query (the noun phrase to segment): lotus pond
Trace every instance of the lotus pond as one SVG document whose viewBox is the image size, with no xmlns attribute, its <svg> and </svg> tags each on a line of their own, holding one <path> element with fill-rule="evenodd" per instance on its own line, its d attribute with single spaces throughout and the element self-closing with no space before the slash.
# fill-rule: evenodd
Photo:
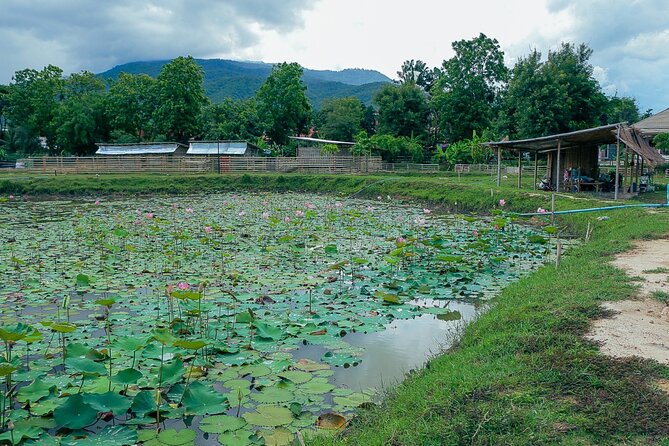
<svg viewBox="0 0 669 446">
<path fill-rule="evenodd" d="M 427 209 L 385 201 L 341 200 L 323 196 L 258 194 L 107 200 L 33 202 L 16 200 L 0 203 L 0 336 L 4 353 L 0 356 L 0 444 L 110 445 L 267 444 L 288 444 L 296 438 L 323 434 L 342 426 L 359 405 L 374 404 L 376 392 L 420 364 L 448 340 L 448 333 L 477 313 L 475 308 L 506 285 L 544 264 L 553 248 L 550 235 L 513 222 L 501 214 L 491 218 L 434 215 Z"/>
</svg>

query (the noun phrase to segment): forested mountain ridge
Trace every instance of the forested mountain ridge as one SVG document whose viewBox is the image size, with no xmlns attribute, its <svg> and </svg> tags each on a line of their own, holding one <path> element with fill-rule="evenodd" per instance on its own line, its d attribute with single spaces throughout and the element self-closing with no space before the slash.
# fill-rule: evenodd
<svg viewBox="0 0 669 446">
<path fill-rule="evenodd" d="M 243 99 L 253 97 L 272 70 L 272 64 L 257 62 L 250 62 L 216 59 L 194 59 L 204 72 L 204 85 L 207 96 L 214 102 L 220 102 L 226 98 Z M 357 97 L 366 104 L 370 103 L 375 93 L 385 84 L 391 81 L 388 77 L 377 71 L 373 70 L 355 68 L 338 71 L 304 69 L 304 75 L 303 79 L 307 87 L 307 94 L 314 108 L 319 109 L 322 101 L 326 99 L 352 96 Z M 155 77 L 169 60 L 159 61 L 141 61 L 126 63 L 99 74 L 104 79 L 116 79 L 120 73 L 137 74 L 143 73 Z"/>
</svg>

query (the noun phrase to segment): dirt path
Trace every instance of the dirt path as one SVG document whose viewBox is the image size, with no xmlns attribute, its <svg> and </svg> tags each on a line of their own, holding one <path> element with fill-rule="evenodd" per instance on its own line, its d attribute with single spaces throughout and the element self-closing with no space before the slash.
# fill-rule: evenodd
<svg viewBox="0 0 669 446">
<path fill-rule="evenodd" d="M 596 321 L 587 337 L 599 342 L 603 353 L 617 357 L 637 356 L 656 360 L 661 363 L 669 364 L 669 306 L 649 297 L 655 291 L 669 292 L 669 240 L 640 241 L 632 251 L 620 255 L 611 263 L 627 272 L 630 276 L 643 278 L 637 300 L 606 302 L 603 307 L 617 313 L 611 318 Z"/>
</svg>

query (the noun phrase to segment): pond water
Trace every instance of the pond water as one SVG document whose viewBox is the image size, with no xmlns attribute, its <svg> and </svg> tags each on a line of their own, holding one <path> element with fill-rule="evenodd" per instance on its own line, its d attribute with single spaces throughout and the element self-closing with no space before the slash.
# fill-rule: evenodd
<svg viewBox="0 0 669 446">
<path fill-rule="evenodd" d="M 358 405 L 374 401 L 381 391 L 401 381 L 405 374 L 448 347 L 462 326 L 471 321 L 501 288 L 543 265 L 553 248 L 551 237 L 501 215 L 486 219 L 458 216 L 434 216 L 430 210 L 385 200 L 344 200 L 314 195 L 230 194 L 193 197 L 160 197 L 132 199 L 0 203 L 0 338 L 10 347 L 0 360 L 3 385 L 19 384 L 0 416 L 0 439 L 20 435 L 25 443 L 49 444 L 57 435 L 63 444 L 132 444 L 140 440 L 148 444 L 288 444 L 298 431 L 307 436 L 316 432 L 316 424 L 351 416 Z M 9 419 L 16 426 L 13 432 L 5 431 Z"/>
</svg>

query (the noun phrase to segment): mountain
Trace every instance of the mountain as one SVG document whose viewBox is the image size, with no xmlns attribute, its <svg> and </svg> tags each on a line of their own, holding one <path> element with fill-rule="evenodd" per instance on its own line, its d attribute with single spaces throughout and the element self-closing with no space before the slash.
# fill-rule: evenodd
<svg viewBox="0 0 669 446">
<path fill-rule="evenodd" d="M 204 69 L 204 84 L 206 92 L 212 101 L 219 102 L 228 97 L 236 99 L 245 99 L 253 96 L 272 70 L 272 64 L 260 62 L 250 62 L 216 59 L 196 59 L 197 63 Z M 303 79 L 307 88 L 307 94 L 314 108 L 318 109 L 325 99 L 352 96 L 358 97 L 366 104 L 370 104 L 374 94 L 385 84 L 391 81 L 388 77 L 377 71 L 373 70 L 355 68 L 338 71 L 304 69 L 304 75 Z M 99 77 L 116 79 L 120 73 L 138 74 L 142 73 L 155 77 L 169 60 L 143 61 L 126 63 L 99 74 Z"/>
</svg>

